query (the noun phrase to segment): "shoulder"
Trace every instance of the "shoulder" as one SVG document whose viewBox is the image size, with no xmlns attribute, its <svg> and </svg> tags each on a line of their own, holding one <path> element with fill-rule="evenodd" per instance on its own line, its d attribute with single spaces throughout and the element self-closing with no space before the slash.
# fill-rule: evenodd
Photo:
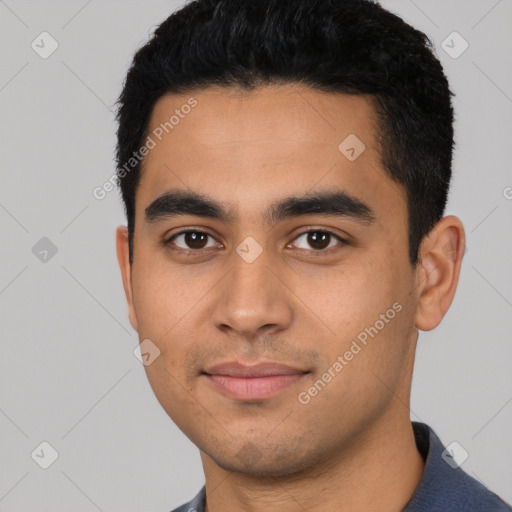
<svg viewBox="0 0 512 512">
<path fill-rule="evenodd" d="M 413 422 L 413 426 L 419 451 L 425 456 L 425 469 L 419 485 L 404 512 L 440 512 L 448 510 L 455 512 L 480 512 L 484 510 L 490 512 L 512 512 L 512 508 L 498 496 L 465 472 L 455 460 L 453 452 L 445 448 L 438 436 L 427 424 Z"/>
<path fill-rule="evenodd" d="M 184 504 L 173 510 L 170 512 L 204 512 L 205 494 L 205 486 L 203 486 L 196 496 L 189 502 Z"/>
</svg>

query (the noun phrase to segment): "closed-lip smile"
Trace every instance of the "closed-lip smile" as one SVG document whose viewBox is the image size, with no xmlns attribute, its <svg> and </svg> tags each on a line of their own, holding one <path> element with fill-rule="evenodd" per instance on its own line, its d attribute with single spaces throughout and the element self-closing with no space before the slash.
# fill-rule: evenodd
<svg viewBox="0 0 512 512">
<path fill-rule="evenodd" d="M 223 394 L 241 401 L 262 401 L 291 386 L 303 378 L 309 371 L 300 369 L 284 364 L 276 362 L 260 362 L 256 364 L 249 365 L 236 361 L 213 365 L 205 369 L 203 373 L 207 380 L 215 389 Z"/>
</svg>

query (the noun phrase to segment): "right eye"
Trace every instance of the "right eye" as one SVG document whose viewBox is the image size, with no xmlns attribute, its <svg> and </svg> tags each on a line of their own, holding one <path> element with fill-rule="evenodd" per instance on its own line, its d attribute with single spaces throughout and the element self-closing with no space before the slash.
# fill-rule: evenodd
<svg viewBox="0 0 512 512">
<path fill-rule="evenodd" d="M 175 251 L 184 250 L 182 251 L 196 252 L 200 250 L 215 247 L 215 243 L 208 245 L 208 238 L 215 240 L 212 236 L 205 232 L 194 230 L 185 230 L 175 234 L 164 243 L 168 245 L 171 250 Z M 176 245 L 178 249 L 171 247 L 170 244 Z"/>
</svg>

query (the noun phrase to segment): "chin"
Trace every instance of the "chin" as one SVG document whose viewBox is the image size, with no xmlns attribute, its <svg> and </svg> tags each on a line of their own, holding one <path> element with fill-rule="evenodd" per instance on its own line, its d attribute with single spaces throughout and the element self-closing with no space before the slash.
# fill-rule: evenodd
<svg viewBox="0 0 512 512">
<path fill-rule="evenodd" d="M 238 451 L 233 454 L 229 454 L 208 453 L 209 457 L 220 467 L 226 471 L 238 473 L 259 478 L 268 478 L 289 477 L 295 474 L 299 475 L 304 471 L 311 467 L 312 460 L 305 456 L 299 455 L 298 451 L 287 449 L 282 446 L 278 447 L 267 445 L 261 448 L 250 442 L 246 442 Z"/>
</svg>

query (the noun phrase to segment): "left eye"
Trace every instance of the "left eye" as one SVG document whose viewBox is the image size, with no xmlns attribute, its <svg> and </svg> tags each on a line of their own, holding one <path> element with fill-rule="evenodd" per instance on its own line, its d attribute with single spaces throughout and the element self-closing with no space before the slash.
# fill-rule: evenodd
<svg viewBox="0 0 512 512">
<path fill-rule="evenodd" d="M 301 249 L 309 249 L 303 246 L 307 244 L 315 250 L 318 251 L 324 250 L 336 245 L 336 241 L 344 243 L 344 240 L 340 237 L 329 231 L 321 230 L 312 230 L 304 233 L 298 236 L 295 240 L 294 245 Z M 302 247 L 296 242 L 302 240 Z"/>
</svg>

